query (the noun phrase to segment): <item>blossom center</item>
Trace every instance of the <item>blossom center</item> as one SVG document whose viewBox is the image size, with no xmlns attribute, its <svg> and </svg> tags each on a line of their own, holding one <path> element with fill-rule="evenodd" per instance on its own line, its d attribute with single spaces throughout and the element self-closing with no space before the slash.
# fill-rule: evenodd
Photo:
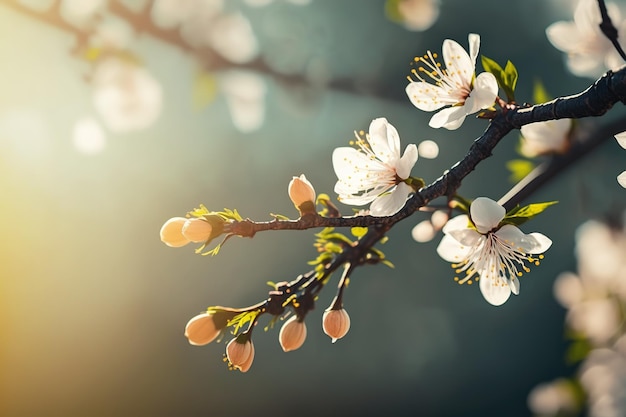
<svg viewBox="0 0 626 417">
<path fill-rule="evenodd" d="M 500 237 L 495 233 L 489 232 L 481 236 L 479 242 L 470 251 L 464 260 L 451 266 L 455 269 L 457 274 L 465 273 L 465 277 L 459 278 L 457 275 L 454 279 L 460 284 L 466 283 L 471 284 L 473 277 L 477 282 L 480 278 L 494 280 L 494 285 L 508 285 L 509 281 L 522 276 L 524 272 L 527 273 L 531 271 L 527 264 L 530 263 L 539 266 L 541 261 L 544 257 L 543 255 L 533 256 L 525 252 L 522 247 L 517 247 L 510 241 Z"/>
<path fill-rule="evenodd" d="M 429 50 L 424 56 L 415 56 L 411 65 L 420 65 L 416 68 L 412 68 L 411 72 L 420 82 L 429 82 L 425 79 L 431 79 L 437 87 L 439 87 L 444 91 L 448 98 L 455 99 L 458 103 L 463 104 L 471 91 L 470 79 L 467 73 L 467 69 L 458 64 L 460 57 L 458 55 L 450 57 L 450 61 L 446 63 L 446 69 L 442 69 L 441 63 L 437 61 L 438 55 Z M 410 82 L 414 81 L 409 75 L 408 78 Z"/>
</svg>

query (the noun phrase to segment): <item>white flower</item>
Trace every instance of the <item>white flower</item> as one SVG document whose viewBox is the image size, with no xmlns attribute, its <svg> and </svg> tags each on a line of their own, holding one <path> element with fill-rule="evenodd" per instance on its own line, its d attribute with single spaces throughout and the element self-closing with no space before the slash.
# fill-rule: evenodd
<svg viewBox="0 0 626 417">
<path fill-rule="evenodd" d="M 338 196 L 339 201 L 351 205 L 364 205 L 371 202 L 370 211 L 371 216 L 386 216 L 394 214 L 402 208 L 413 188 L 404 182 L 410 175 L 410 171 L 418 159 L 417 145 L 411 144 L 406 147 L 404 154 L 400 157 L 400 140 L 397 130 L 383 118 L 379 118 L 372 121 L 369 127 L 369 134 L 365 135 L 361 131 L 361 138 L 355 131 L 357 149 L 350 147 L 343 147 L 335 149 L 332 156 L 333 166 L 338 179 L 334 189 Z"/>
<path fill-rule="evenodd" d="M 584 76 L 594 78 L 598 77 L 608 69 L 614 70 L 620 68 L 624 64 L 617 51 L 606 36 L 601 31 L 598 25 L 602 22 L 597 0 L 580 0 L 574 12 L 574 21 L 563 21 L 555 22 L 546 29 L 547 37 L 554 47 L 567 54 L 567 66 L 572 73 L 578 76 Z M 615 4 L 609 3 L 606 7 L 611 20 L 618 30 L 618 39 L 623 39 L 626 35 L 626 22 L 622 22 L 619 8 Z"/>
<path fill-rule="evenodd" d="M 147 70 L 134 64 L 117 59 L 107 59 L 98 66 L 94 75 L 94 86 L 93 101 L 96 109 L 107 127 L 114 132 L 127 132 L 146 128 L 153 124 L 160 114 L 163 103 L 163 97 L 161 85 Z"/>
<path fill-rule="evenodd" d="M 622 132 L 617 134 L 616 133 L 615 137 L 617 141 L 622 148 L 626 149 L 626 132 Z M 623 171 L 617 178 L 618 183 L 624 188 L 626 188 L 626 171 Z"/>
<path fill-rule="evenodd" d="M 507 301 L 511 293 L 518 294 L 520 287 L 518 277 L 531 270 L 526 266 L 526 261 L 538 265 L 543 255 L 536 257 L 530 256 L 545 252 L 552 244 L 550 239 L 539 233 L 524 234 L 518 227 L 510 224 L 500 224 L 506 214 L 504 207 L 489 198 L 479 197 L 470 206 L 470 219 L 466 214 L 452 218 L 443 228 L 444 236 L 437 249 L 438 254 L 447 261 L 451 262 L 458 274 L 465 272 L 465 276 L 461 279 L 455 278 L 460 284 L 471 283 L 472 277 L 479 281 L 480 289 L 485 299 L 490 303 L 497 306 Z"/>
<path fill-rule="evenodd" d="M 533 123 L 522 126 L 520 130 L 523 137 L 520 152 L 527 157 L 533 157 L 553 153 L 561 153 L 567 150 L 569 146 L 569 134 L 571 127 L 571 119 L 559 119 Z"/>
<path fill-rule="evenodd" d="M 402 17 L 403 23 L 408 30 L 415 31 L 425 31 L 431 27 L 439 17 L 440 1 L 438 0 L 402 0 L 397 4 L 398 11 Z"/>
<path fill-rule="evenodd" d="M 263 125 L 265 118 L 265 98 L 267 89 L 265 80 L 260 76 L 252 72 L 237 70 L 232 70 L 222 75 L 219 80 L 221 89 L 224 94 L 230 113 L 233 124 L 240 132 L 247 133 L 257 130 Z"/>
<path fill-rule="evenodd" d="M 434 111 L 446 106 L 450 106 L 439 111 L 431 119 L 428 125 L 434 128 L 443 127 L 450 130 L 454 130 L 461 126 L 466 116 L 482 109 L 490 107 L 495 101 L 498 91 L 498 86 L 495 76 L 489 72 L 484 72 L 475 77 L 475 64 L 480 44 L 480 36 L 476 34 L 468 35 L 470 55 L 456 41 L 449 39 L 444 40 L 442 48 L 443 58 L 446 68 L 442 69 L 441 64 L 436 61 L 437 55 L 428 51 L 426 55 L 414 58 L 415 64 L 420 63 L 424 65 L 412 70 L 413 75 L 419 80 L 410 83 L 406 88 L 406 92 L 411 102 L 418 108 L 425 111 Z M 434 83 L 428 83 L 425 79 L 431 78 Z"/>
</svg>

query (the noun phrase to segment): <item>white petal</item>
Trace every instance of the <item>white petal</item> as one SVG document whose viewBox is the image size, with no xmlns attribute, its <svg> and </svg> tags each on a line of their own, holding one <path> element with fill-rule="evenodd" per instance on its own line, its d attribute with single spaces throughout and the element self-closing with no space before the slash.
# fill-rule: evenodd
<svg viewBox="0 0 626 417">
<path fill-rule="evenodd" d="M 615 138 L 619 144 L 622 148 L 626 149 L 626 131 L 624 132 L 622 132 L 615 135 Z"/>
<path fill-rule="evenodd" d="M 475 66 L 465 49 L 455 41 L 447 38 L 443 43 L 442 49 L 442 53 L 447 70 L 449 76 L 456 80 L 462 85 L 469 86 L 474 75 Z"/>
<path fill-rule="evenodd" d="M 336 176 L 340 179 L 344 178 L 350 175 L 353 171 L 353 165 L 354 161 L 358 156 L 359 152 L 355 149 L 350 147 L 342 147 L 334 149 L 332 156 L 332 160 L 333 166 Z"/>
<path fill-rule="evenodd" d="M 444 233 L 448 234 L 454 230 L 459 230 L 468 229 L 470 224 L 469 217 L 466 215 L 459 215 L 447 221 L 442 230 Z"/>
<path fill-rule="evenodd" d="M 398 176 L 402 179 L 406 179 L 410 176 L 411 170 L 415 164 L 418 158 L 418 152 L 417 148 L 415 144 L 409 144 L 406 148 L 403 155 L 397 163 L 396 168 L 396 172 Z"/>
<path fill-rule="evenodd" d="M 432 117 L 428 125 L 433 128 L 438 128 L 443 127 L 449 130 L 454 130 L 461 126 L 466 116 L 466 111 L 464 106 L 454 106 L 441 110 Z"/>
<path fill-rule="evenodd" d="M 446 261 L 453 263 L 457 263 L 462 261 L 468 257 L 471 247 L 462 245 L 451 236 L 445 235 L 442 239 L 437 248 L 437 252 L 441 258 L 442 258 Z"/>
<path fill-rule="evenodd" d="M 509 286 L 511 290 L 512 293 L 516 295 L 519 295 L 520 287 L 520 282 L 518 278 L 513 276 L 509 281 Z"/>
<path fill-rule="evenodd" d="M 479 281 L 479 286 L 482 294 L 486 301 L 495 306 L 498 306 L 504 304 L 510 296 L 511 292 L 510 286 L 500 278 L 496 278 L 488 277 L 487 274 L 481 274 L 481 277 Z"/>
<path fill-rule="evenodd" d="M 532 254 L 537 253 L 543 253 L 551 244 L 550 239 L 538 233 L 527 235 L 522 232 L 519 228 L 513 225 L 507 224 L 499 229 L 495 234 L 495 235 L 516 249 L 521 252 Z M 541 240 L 541 242 L 536 239 L 536 236 L 541 236 L 548 241 Z"/>
<path fill-rule="evenodd" d="M 625 171 L 621 173 L 617 178 L 618 183 L 624 188 L 626 188 L 626 171 Z"/>
<path fill-rule="evenodd" d="M 473 90 L 470 92 L 470 96 L 466 100 L 466 110 L 467 114 L 471 114 L 483 109 L 490 107 L 494 104 L 498 91 L 498 85 L 495 76 L 491 73 L 487 72 L 483 72 L 476 77 Z"/>
<path fill-rule="evenodd" d="M 391 193 L 382 195 L 375 199 L 370 206 L 370 214 L 377 217 L 390 216 L 398 212 L 405 204 L 409 194 L 413 191 L 411 187 L 404 183 L 400 183 Z"/>
<path fill-rule="evenodd" d="M 480 234 L 473 229 L 458 229 L 456 230 L 452 230 L 447 234 L 452 237 L 463 246 L 474 246 L 478 244 L 481 239 L 484 240 L 485 236 Z"/>
<path fill-rule="evenodd" d="M 470 54 L 470 58 L 475 67 L 476 58 L 477 58 L 479 52 L 480 40 L 480 36 L 477 34 L 473 34 L 473 33 L 468 35 L 469 48 Z"/>
<path fill-rule="evenodd" d="M 419 109 L 425 111 L 433 111 L 441 108 L 447 105 L 457 104 L 458 100 L 450 98 L 447 91 L 439 87 L 429 83 L 419 81 L 421 82 L 411 82 L 406 88 L 407 95 L 413 105 Z"/>
<path fill-rule="evenodd" d="M 551 44 L 558 49 L 566 52 L 576 47 L 576 46 L 580 41 L 580 33 L 574 23 L 570 22 L 561 21 L 551 24 L 546 30 L 546 35 Z"/>
<path fill-rule="evenodd" d="M 388 123 L 385 118 L 377 118 L 372 121 L 369 127 L 369 143 L 376 156 L 381 160 L 385 162 L 395 162 L 400 156 L 400 139 L 397 131 L 394 126 Z"/>
<path fill-rule="evenodd" d="M 486 233 L 497 227 L 500 222 L 504 217 L 506 213 L 504 208 L 496 202 L 486 197 L 479 197 L 473 201 L 470 207 L 470 216 L 479 233 Z"/>
<path fill-rule="evenodd" d="M 552 243 L 551 239 L 540 233 L 534 232 L 536 233 L 530 233 L 529 236 L 533 237 L 538 244 L 534 249 L 527 253 L 534 254 L 540 254 L 546 251 L 551 247 Z"/>
</svg>

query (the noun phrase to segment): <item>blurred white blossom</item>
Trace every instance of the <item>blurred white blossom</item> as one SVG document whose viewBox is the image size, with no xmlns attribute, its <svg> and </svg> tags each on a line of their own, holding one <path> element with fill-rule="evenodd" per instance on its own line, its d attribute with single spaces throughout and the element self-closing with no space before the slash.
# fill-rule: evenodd
<svg viewBox="0 0 626 417">
<path fill-rule="evenodd" d="M 105 3 L 105 0 L 62 0 L 60 8 L 60 12 L 64 19 L 74 24 L 81 24 L 86 22 L 93 18 L 103 7 Z"/>
<path fill-rule="evenodd" d="M 265 80 L 260 76 L 252 72 L 234 70 L 220 76 L 220 87 L 225 96 L 233 123 L 238 130 L 244 133 L 248 133 L 259 129 L 263 124 L 265 117 L 265 105 L 266 87 Z"/>
<path fill-rule="evenodd" d="M 259 45 L 249 20 L 240 13 L 218 16 L 208 28 L 207 39 L 209 45 L 222 56 L 226 59 L 234 63 L 245 63 L 250 61 L 257 57 L 259 52 Z"/>
<path fill-rule="evenodd" d="M 573 388 L 571 382 L 564 379 L 557 379 L 557 380 L 540 384 L 533 388 L 529 394 L 527 402 L 530 410 L 535 414 L 545 416 L 553 416 L 562 415 L 559 413 L 575 413 L 578 408 L 578 402 Z"/>
<path fill-rule="evenodd" d="M 106 144 L 106 136 L 100 124 L 93 117 L 87 117 L 76 122 L 73 131 L 73 141 L 74 145 L 79 152 L 86 154 L 96 154 L 102 151 Z"/>
<path fill-rule="evenodd" d="M 425 140 L 420 142 L 418 146 L 418 152 L 421 157 L 428 159 L 436 159 L 439 154 L 439 148 L 436 142 L 429 140 Z"/>
<path fill-rule="evenodd" d="M 574 12 L 573 21 L 561 21 L 551 24 L 546 30 L 546 35 L 553 46 L 567 54 L 567 67 L 574 75 L 596 78 L 609 69 L 615 70 L 623 66 L 624 62 L 608 38 L 601 32 L 599 25 L 602 21 L 597 0 L 580 0 Z M 612 22 L 618 30 L 618 40 L 623 40 L 626 35 L 626 21 L 622 21 L 621 15 L 618 5 L 611 3 L 607 3 L 607 10 Z"/>
<path fill-rule="evenodd" d="M 153 124 L 160 114 L 163 103 L 162 87 L 159 83 L 146 69 L 131 62 L 114 58 L 110 58 L 98 64 L 93 77 L 93 103 L 107 128 L 114 132 L 127 132 L 146 128 Z"/>
<path fill-rule="evenodd" d="M 414 31 L 424 31 L 430 28 L 435 23 L 439 16 L 440 2 L 439 0 L 401 0 L 398 4 L 398 10 L 402 18 L 404 26 L 409 30 Z"/>
<path fill-rule="evenodd" d="M 554 153 L 561 153 L 566 151 L 569 147 L 569 134 L 572 122 L 571 119 L 560 119 L 541 122 L 531 123 L 521 127 L 522 138 L 520 152 L 527 157 L 534 157 Z"/>
</svg>

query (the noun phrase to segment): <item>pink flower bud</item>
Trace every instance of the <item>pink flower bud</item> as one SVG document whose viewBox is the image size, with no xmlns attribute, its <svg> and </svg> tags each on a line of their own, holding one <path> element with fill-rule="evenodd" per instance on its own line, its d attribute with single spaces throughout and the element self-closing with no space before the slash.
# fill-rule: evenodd
<svg viewBox="0 0 626 417">
<path fill-rule="evenodd" d="M 306 178 L 304 174 L 299 177 L 293 177 L 288 186 L 288 193 L 291 200 L 296 207 L 302 214 L 307 213 L 315 213 L 315 205 L 316 193 L 311 183 Z"/>
<path fill-rule="evenodd" d="M 182 229 L 187 219 L 180 217 L 174 217 L 165 222 L 162 227 L 160 231 L 160 238 L 162 242 L 171 247 L 181 247 L 189 243 L 189 239 L 184 236 L 182 232 Z"/>
<path fill-rule="evenodd" d="M 232 339 L 227 345 L 226 350 L 227 357 L 229 361 L 235 369 L 239 369 L 243 372 L 247 372 L 251 365 L 254 357 L 254 348 L 250 339 L 246 337 L 242 337 L 243 334 Z"/>
<path fill-rule="evenodd" d="M 185 328 L 185 335 L 188 339 L 190 344 L 197 346 L 205 345 L 213 341 L 219 334 L 221 329 L 216 326 L 213 314 L 203 313 L 192 318 L 187 324 Z"/>
<path fill-rule="evenodd" d="M 350 326 L 350 319 L 348 314 L 345 309 L 334 310 L 326 310 L 323 315 L 323 329 L 326 334 L 331 337 L 333 344 L 339 339 L 345 336 L 349 330 Z"/>
<path fill-rule="evenodd" d="M 286 352 L 300 348 L 306 339 L 307 331 L 305 323 L 298 318 L 295 314 L 282 325 L 279 335 L 279 342 L 282 348 Z"/>
<path fill-rule="evenodd" d="M 182 233 L 184 237 L 190 241 L 195 243 L 204 242 L 208 240 L 211 235 L 212 229 L 213 229 L 210 223 L 200 218 L 190 218 L 192 219 L 187 219 L 182 228 Z"/>
</svg>

